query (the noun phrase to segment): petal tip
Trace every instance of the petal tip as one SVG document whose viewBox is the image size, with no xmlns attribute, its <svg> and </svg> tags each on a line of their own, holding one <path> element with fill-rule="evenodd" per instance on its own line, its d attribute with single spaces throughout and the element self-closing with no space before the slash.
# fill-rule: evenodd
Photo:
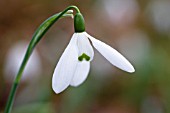
<svg viewBox="0 0 170 113">
<path fill-rule="evenodd" d="M 127 70 L 127 72 L 132 73 L 136 72 L 135 71 L 134 67 L 132 66 L 131 65 L 130 69 Z"/>
<path fill-rule="evenodd" d="M 53 91 L 57 94 L 61 93 L 61 92 L 64 90 L 52 85 L 52 87 Z"/>
<path fill-rule="evenodd" d="M 57 94 L 58 94 L 62 91 L 58 90 L 58 88 L 56 86 L 52 85 L 52 87 L 53 91 Z"/>
<path fill-rule="evenodd" d="M 58 94 L 64 91 L 69 85 L 66 86 L 55 83 L 57 82 L 52 81 L 52 88 L 55 93 Z"/>
<path fill-rule="evenodd" d="M 69 84 L 74 87 L 77 87 L 81 84 L 75 84 L 71 83 L 73 84 Z"/>
</svg>

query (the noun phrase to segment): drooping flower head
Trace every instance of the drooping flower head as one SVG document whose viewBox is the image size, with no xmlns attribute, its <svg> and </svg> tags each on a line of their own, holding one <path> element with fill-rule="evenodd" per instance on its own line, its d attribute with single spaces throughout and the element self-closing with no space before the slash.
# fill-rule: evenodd
<svg viewBox="0 0 170 113">
<path fill-rule="evenodd" d="M 130 62 L 117 51 L 108 45 L 101 41 L 91 36 L 87 33 L 85 31 L 85 24 L 84 19 L 81 13 L 77 13 L 74 17 L 74 26 L 75 32 L 72 37 L 68 45 L 62 55 L 54 71 L 53 77 L 52 80 L 52 86 L 53 90 L 57 93 L 59 93 L 66 89 L 69 85 L 74 86 L 78 86 L 82 83 L 84 82 L 88 75 L 90 68 L 90 63 L 93 59 L 94 53 L 92 46 L 93 45 L 111 64 L 123 70 L 131 73 L 135 71 L 134 67 L 130 64 Z M 93 44 L 91 46 L 90 40 Z"/>
</svg>

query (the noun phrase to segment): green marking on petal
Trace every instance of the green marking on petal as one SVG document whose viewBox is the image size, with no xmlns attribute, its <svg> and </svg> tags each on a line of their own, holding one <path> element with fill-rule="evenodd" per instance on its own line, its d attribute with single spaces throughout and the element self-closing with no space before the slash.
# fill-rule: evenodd
<svg viewBox="0 0 170 113">
<path fill-rule="evenodd" d="M 87 62 L 88 61 L 90 60 L 90 57 L 84 53 L 82 55 L 78 57 L 79 62 L 80 61 L 83 61 L 84 58 Z"/>
</svg>

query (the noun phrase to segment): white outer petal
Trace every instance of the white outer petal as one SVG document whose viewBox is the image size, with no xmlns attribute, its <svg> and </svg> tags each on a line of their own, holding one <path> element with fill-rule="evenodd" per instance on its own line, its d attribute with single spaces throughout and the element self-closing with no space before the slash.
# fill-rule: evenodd
<svg viewBox="0 0 170 113">
<path fill-rule="evenodd" d="M 76 46 L 77 38 L 77 36 L 76 38 L 74 33 L 73 35 L 70 42 L 69 43 L 61 57 L 54 71 L 52 81 L 52 87 L 55 92 L 55 93 L 59 93 L 66 89 L 69 85 L 73 77 L 74 73 L 75 72 L 78 61 L 78 54 Z"/>
<path fill-rule="evenodd" d="M 74 76 L 70 84 L 71 86 L 75 86 L 75 87 L 79 85 L 85 81 L 88 75 L 90 68 L 90 62 L 86 61 L 82 61 L 82 62 L 79 61 L 77 65 L 76 72 L 75 70 Z"/>
<path fill-rule="evenodd" d="M 134 67 L 130 64 L 130 62 L 117 51 L 108 45 L 103 42 L 102 42 L 99 40 L 98 40 L 86 33 L 86 36 L 91 40 L 94 47 L 107 59 L 110 63 L 119 68 L 123 70 L 131 73 L 135 71 Z"/>
<path fill-rule="evenodd" d="M 90 60 L 91 62 L 94 56 L 94 52 L 92 47 L 87 36 L 86 37 L 85 32 L 81 33 L 76 33 L 77 37 L 78 37 L 77 40 L 78 52 L 79 50 L 78 55 L 80 56 L 84 53 L 90 57 Z"/>
</svg>

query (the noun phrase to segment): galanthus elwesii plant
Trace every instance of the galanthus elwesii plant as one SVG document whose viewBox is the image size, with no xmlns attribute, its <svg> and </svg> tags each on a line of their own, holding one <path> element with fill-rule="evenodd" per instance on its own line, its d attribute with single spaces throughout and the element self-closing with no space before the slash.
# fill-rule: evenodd
<svg viewBox="0 0 170 113">
<path fill-rule="evenodd" d="M 96 39 L 85 32 L 85 26 L 84 19 L 81 13 L 79 11 L 74 17 L 74 26 L 75 32 L 72 37 L 69 43 L 61 57 L 55 69 L 52 80 L 52 87 L 55 92 L 58 93 L 62 92 L 65 89 L 70 85 L 73 86 L 77 86 L 81 84 L 87 77 L 90 69 L 90 63 L 93 59 L 94 53 L 93 49 L 89 41 L 90 40 L 95 48 L 112 64 L 117 67 L 123 70 L 131 73 L 135 71 L 133 67 L 126 58 L 125 58 L 117 51 L 108 45 L 101 41 Z"/>
<path fill-rule="evenodd" d="M 61 57 L 54 71 L 54 73 L 52 79 L 52 87 L 55 92 L 55 93 L 59 93 L 66 89 L 69 85 L 73 86 L 77 86 L 81 84 L 87 78 L 90 68 L 90 63 L 93 59 L 94 53 L 92 45 L 113 65 L 123 70 L 131 73 L 135 71 L 133 67 L 126 58 L 125 58 L 117 51 L 108 45 L 103 42 L 96 39 L 85 32 L 85 25 L 83 16 L 80 12 L 78 8 L 75 6 L 70 6 L 65 9 L 65 10 L 50 17 L 42 23 L 39 27 L 35 32 L 31 41 L 28 47 L 24 58 L 16 76 L 11 89 L 5 109 L 5 113 L 10 113 L 11 111 L 15 95 L 17 88 L 22 76 L 24 70 L 29 58 L 38 42 L 41 40 L 44 35 L 53 24 L 58 20 L 65 17 L 74 17 L 74 26 L 75 32 L 72 37 L 69 43 Z M 70 9 L 74 9 L 76 12 L 75 17 L 73 14 L 73 10 Z M 91 46 L 90 40 L 92 44 Z"/>
</svg>

